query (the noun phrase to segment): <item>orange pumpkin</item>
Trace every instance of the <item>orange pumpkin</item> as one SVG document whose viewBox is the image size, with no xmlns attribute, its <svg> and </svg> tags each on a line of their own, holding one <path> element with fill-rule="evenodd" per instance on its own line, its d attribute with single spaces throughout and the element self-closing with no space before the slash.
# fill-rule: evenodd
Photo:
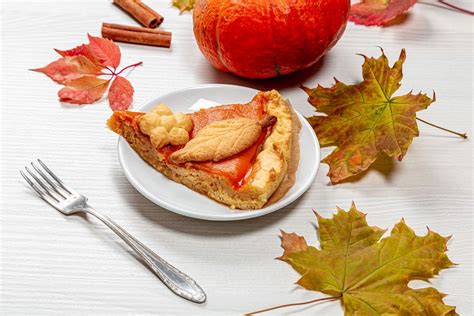
<svg viewBox="0 0 474 316">
<path fill-rule="evenodd" d="M 268 78 L 293 72 L 310 66 L 317 62 L 337 41 L 341 36 L 345 28 L 351 0 L 197 0 L 194 9 L 194 32 L 199 48 L 212 65 L 218 69 L 231 72 L 243 77 L 254 78 Z"/>
</svg>

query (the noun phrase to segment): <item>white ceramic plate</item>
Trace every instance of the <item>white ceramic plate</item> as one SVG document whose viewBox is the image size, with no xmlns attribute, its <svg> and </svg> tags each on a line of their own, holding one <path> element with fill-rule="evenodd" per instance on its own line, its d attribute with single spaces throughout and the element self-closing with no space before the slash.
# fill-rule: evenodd
<svg viewBox="0 0 474 316">
<path fill-rule="evenodd" d="M 302 126 L 300 137 L 301 156 L 295 184 L 285 196 L 278 202 L 259 210 L 244 211 L 231 209 L 187 188 L 183 185 L 173 182 L 154 169 L 144 161 L 140 157 L 123 138 L 119 138 L 118 149 L 119 159 L 124 172 L 130 183 L 144 196 L 161 207 L 182 215 L 206 220 L 223 221 L 242 220 L 261 216 L 278 210 L 293 202 L 307 190 L 315 178 L 319 166 L 320 156 L 320 150 L 318 141 L 311 127 L 303 117 L 298 113 Z M 212 84 L 197 86 L 176 91 L 157 98 L 144 106 L 133 110 L 148 112 L 155 105 L 162 102 L 169 106 L 175 112 L 190 112 L 189 108 L 203 99 L 216 102 L 220 104 L 243 103 L 249 102 L 258 91 L 250 88 L 231 85 Z"/>
</svg>

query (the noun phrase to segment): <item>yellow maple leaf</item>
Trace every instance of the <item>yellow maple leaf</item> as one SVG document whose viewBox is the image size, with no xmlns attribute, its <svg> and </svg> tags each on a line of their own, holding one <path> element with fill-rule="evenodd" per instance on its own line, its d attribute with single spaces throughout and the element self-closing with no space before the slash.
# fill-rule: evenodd
<svg viewBox="0 0 474 316">
<path fill-rule="evenodd" d="M 382 49 L 382 54 L 378 59 L 364 56 L 364 62 L 362 66 L 363 81 L 355 85 L 347 85 L 337 80 L 332 87 L 326 88 L 319 86 L 313 89 L 303 87 L 309 96 L 308 101 L 320 112 L 327 114 L 327 116 L 314 116 L 308 118 L 316 133 L 322 146 L 338 146 L 335 150 L 321 161 L 331 166 L 328 175 L 334 184 L 355 175 L 369 168 L 372 163 L 382 154 L 402 160 L 408 149 L 414 137 L 419 135 L 416 119 L 416 112 L 427 108 L 435 99 L 435 95 L 431 98 L 421 93 L 415 95 L 411 93 L 401 96 L 391 97 L 399 89 L 402 76 L 402 66 L 406 58 L 405 50 L 402 50 L 399 58 L 391 68 L 388 61 Z"/>
<path fill-rule="evenodd" d="M 195 0 L 173 0 L 171 4 L 176 7 L 180 10 L 180 14 L 181 13 L 185 11 L 190 11 L 194 8 L 195 2 Z"/>
<path fill-rule="evenodd" d="M 329 220 L 316 214 L 319 226 L 318 233 L 320 241 L 320 249 L 307 245 L 304 238 L 294 233 L 289 234 L 282 231 L 282 246 L 284 253 L 279 259 L 288 263 L 302 276 L 297 283 L 306 289 L 321 292 L 342 300 L 346 315 L 456 315 L 455 307 L 444 304 L 443 299 L 445 295 L 432 288 L 413 289 L 407 286 L 410 280 L 428 280 L 440 271 L 453 265 L 445 253 L 447 249 L 446 244 L 449 239 L 429 230 L 425 236 L 417 236 L 411 228 L 406 225 L 403 219 L 392 229 L 390 236 L 380 239 L 385 231 L 377 227 L 367 225 L 365 215 L 357 210 L 354 204 L 348 212 L 341 209 Z"/>
</svg>

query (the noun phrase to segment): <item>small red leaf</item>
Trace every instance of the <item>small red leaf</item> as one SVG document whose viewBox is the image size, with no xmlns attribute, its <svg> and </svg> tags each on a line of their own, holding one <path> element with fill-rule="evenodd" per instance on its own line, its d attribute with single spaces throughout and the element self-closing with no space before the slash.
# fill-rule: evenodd
<svg viewBox="0 0 474 316">
<path fill-rule="evenodd" d="M 90 53 L 93 55 L 95 60 L 100 64 L 104 66 L 111 67 L 115 69 L 119 66 L 121 58 L 121 54 L 120 49 L 113 41 L 106 39 L 89 35 L 88 35 L 90 43 L 89 46 Z"/>
<path fill-rule="evenodd" d="M 91 76 L 89 75 L 95 76 L 100 73 L 102 68 L 96 65 L 87 58 L 83 56 L 79 55 L 80 56 L 68 57 L 64 57 L 57 60 L 53 62 L 42 68 L 32 69 L 34 71 L 40 72 L 45 74 L 49 77 L 54 81 L 61 84 L 66 84 L 71 81 L 85 75 Z"/>
<path fill-rule="evenodd" d="M 125 77 L 117 76 L 110 86 L 108 97 L 110 106 L 113 111 L 120 111 L 127 110 L 130 106 L 133 100 L 134 89 L 131 84 Z"/>
<path fill-rule="evenodd" d="M 43 67 L 30 70 L 43 73 L 59 84 L 65 85 L 65 87 L 59 90 L 58 94 L 60 101 L 75 104 L 89 104 L 101 99 L 115 76 L 109 96 L 110 107 L 114 110 L 124 110 L 129 108 L 133 100 L 134 89 L 128 80 L 119 76 L 124 70 L 141 64 L 141 62 L 125 67 L 121 71 L 117 71 L 121 58 L 120 48 L 112 41 L 107 39 L 88 35 L 89 40 L 89 44 L 83 44 L 67 50 L 54 50 L 63 57 Z M 103 75 L 111 76 L 107 80 L 99 78 Z M 103 73 L 104 68 L 110 69 L 110 73 Z"/>
<path fill-rule="evenodd" d="M 92 61 L 94 61 L 94 56 L 91 54 L 90 49 L 90 45 L 88 44 L 83 44 L 81 45 L 76 47 L 68 50 L 64 50 L 54 49 L 57 53 L 63 57 L 70 56 L 70 57 L 82 55 Z"/>
<path fill-rule="evenodd" d="M 73 80 L 65 87 L 59 90 L 58 95 L 61 101 L 74 104 L 90 104 L 100 99 L 103 95 L 107 89 L 110 80 L 99 79 L 98 77 L 84 76 Z"/>
<path fill-rule="evenodd" d="M 416 3 L 416 0 L 363 0 L 359 3 L 352 5 L 349 15 L 349 20 L 356 24 L 360 24 L 368 26 L 378 26 L 383 25 L 407 10 Z"/>
</svg>

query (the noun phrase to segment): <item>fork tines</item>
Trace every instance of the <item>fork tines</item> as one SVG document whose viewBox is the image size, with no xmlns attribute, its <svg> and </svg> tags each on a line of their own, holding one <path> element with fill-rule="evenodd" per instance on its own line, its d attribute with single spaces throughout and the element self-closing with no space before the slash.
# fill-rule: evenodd
<svg viewBox="0 0 474 316">
<path fill-rule="evenodd" d="M 36 172 L 25 166 L 26 173 L 21 170 L 20 169 L 20 173 L 27 182 L 31 187 L 40 197 L 46 201 L 51 204 L 55 204 L 67 198 L 67 196 L 73 194 L 73 190 L 62 182 L 40 159 L 37 159 L 38 164 L 31 162 L 31 165 Z"/>
</svg>

